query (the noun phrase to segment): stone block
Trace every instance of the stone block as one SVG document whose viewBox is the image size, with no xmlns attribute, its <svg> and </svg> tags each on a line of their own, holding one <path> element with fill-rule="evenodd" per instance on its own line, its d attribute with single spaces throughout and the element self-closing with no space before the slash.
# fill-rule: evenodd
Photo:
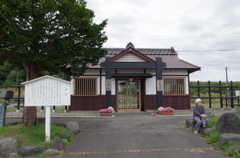
<svg viewBox="0 0 240 158">
<path fill-rule="evenodd" d="M 225 134 L 221 134 L 219 137 L 218 141 L 221 143 L 226 143 L 224 144 L 232 143 L 230 144 L 235 143 L 240 143 L 240 134 L 230 133 L 223 133 Z"/>
<path fill-rule="evenodd" d="M 48 149 L 43 152 L 43 156 L 51 156 L 58 155 L 62 154 L 62 152 L 57 150 L 52 149 Z"/>
<path fill-rule="evenodd" d="M 54 140 L 52 143 L 52 148 L 60 151 L 64 150 L 65 145 L 64 144 L 62 140 Z"/>
<path fill-rule="evenodd" d="M 210 136 L 212 132 L 212 128 L 201 128 L 200 131 L 203 135 L 204 137 L 209 136 Z"/>
<path fill-rule="evenodd" d="M 18 144 L 18 143 L 17 139 L 10 137 L 6 137 L 4 138 L 0 138 L 0 155 L 3 156 L 7 156 L 14 152 L 17 148 Z"/>
<path fill-rule="evenodd" d="M 220 133 L 227 132 L 240 134 L 240 120 L 237 114 L 235 113 L 224 113 L 219 119 L 216 125 L 216 131 Z"/>
<path fill-rule="evenodd" d="M 71 132 L 75 134 L 79 132 L 80 131 L 79 124 L 76 122 L 72 122 L 74 121 L 70 122 L 67 122 L 66 124 L 66 128 L 71 131 Z"/>
<path fill-rule="evenodd" d="M 36 154 L 46 149 L 46 146 L 23 146 L 19 148 L 18 151 L 19 155 L 23 157 L 32 156 L 35 154 Z"/>
</svg>

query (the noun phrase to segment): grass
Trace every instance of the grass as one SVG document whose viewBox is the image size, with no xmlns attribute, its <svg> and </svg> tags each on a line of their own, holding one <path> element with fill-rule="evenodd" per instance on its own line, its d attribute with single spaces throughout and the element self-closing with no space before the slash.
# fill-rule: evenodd
<svg viewBox="0 0 240 158">
<path fill-rule="evenodd" d="M 0 138 L 5 137 L 12 137 L 17 139 L 19 144 L 19 147 L 23 146 L 32 145 L 46 145 L 49 149 L 51 146 L 51 142 L 45 142 L 45 124 L 39 123 L 39 124 L 29 127 L 23 124 L 19 124 L 12 126 L 5 126 L 1 128 L 0 129 Z M 63 132 L 68 132 L 68 131 L 65 127 L 57 125 L 52 124 L 51 127 L 51 141 L 54 140 L 60 140 L 60 138 L 58 133 Z M 69 140 L 67 141 L 72 141 L 70 140 Z"/>
<path fill-rule="evenodd" d="M 17 108 L 13 106 L 17 106 L 15 105 L 8 105 L 7 108 L 7 112 L 16 112 Z M 65 109 L 65 106 L 56 106 L 55 109 L 57 111 L 62 111 L 62 113 Z M 20 107 L 19 111 L 20 109 L 20 112 L 23 112 L 23 107 Z M 37 107 L 37 111 L 40 111 L 41 109 L 41 107 Z M 51 107 L 51 112 L 53 109 L 53 107 Z"/>
<path fill-rule="evenodd" d="M 228 156 L 234 158 L 239 158 L 240 156 L 238 152 L 238 150 L 229 150 L 229 148 L 230 146 L 237 149 L 240 149 L 240 143 L 230 144 L 219 143 L 218 140 L 219 137 L 222 133 L 217 132 L 216 129 L 216 125 L 220 117 L 221 116 L 214 116 L 216 117 L 208 118 L 208 119 L 210 122 L 210 128 L 212 128 L 212 131 L 211 135 L 206 137 L 205 139 L 209 145 L 210 144 L 216 146 L 217 148 L 221 150 L 225 153 L 224 156 Z"/>
</svg>

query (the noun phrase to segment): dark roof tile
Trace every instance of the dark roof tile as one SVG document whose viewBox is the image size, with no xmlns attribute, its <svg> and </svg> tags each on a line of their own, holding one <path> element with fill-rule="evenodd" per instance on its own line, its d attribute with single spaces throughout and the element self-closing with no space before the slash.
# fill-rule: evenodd
<svg viewBox="0 0 240 158">
<path fill-rule="evenodd" d="M 155 49 L 139 48 L 140 49 L 136 48 L 135 49 L 143 54 L 148 55 L 177 55 L 176 51 L 175 51 L 172 49 L 171 48 L 167 49 Z M 126 49 L 124 48 L 105 48 L 108 52 L 109 55 L 115 55 L 119 53 L 124 50 Z"/>
</svg>

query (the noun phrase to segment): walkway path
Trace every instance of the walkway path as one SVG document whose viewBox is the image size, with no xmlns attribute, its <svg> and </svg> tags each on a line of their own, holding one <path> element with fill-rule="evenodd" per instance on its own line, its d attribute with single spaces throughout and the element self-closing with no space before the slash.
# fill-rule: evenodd
<svg viewBox="0 0 240 158">
<path fill-rule="evenodd" d="M 223 153 L 219 151 L 214 150 L 212 146 L 208 144 L 199 136 L 184 127 L 185 120 L 188 118 L 192 118 L 192 114 L 190 112 L 179 115 L 158 117 L 151 113 L 143 112 L 141 113 L 115 113 L 115 117 L 88 117 L 70 116 L 52 117 L 52 123 L 64 123 L 70 121 L 75 121 L 79 123 L 81 132 L 76 137 L 73 143 L 64 150 L 65 154 L 57 157 L 72 158 L 80 157 L 87 158 L 123 158 L 127 157 L 132 158 L 154 158 L 158 157 L 169 158 L 177 158 L 181 157 L 188 158 L 221 158 Z M 11 122 L 21 118 L 15 118 L 7 117 L 6 122 Z"/>
<path fill-rule="evenodd" d="M 91 158 L 106 158 L 110 157 L 119 158 L 123 158 L 127 157 L 132 158 L 154 158 L 158 157 L 169 158 L 177 158 L 181 157 L 188 158 L 221 158 L 223 153 L 219 151 L 214 150 L 212 146 L 208 145 L 200 136 L 196 136 L 195 134 L 184 127 L 184 123 L 187 117 L 177 116 L 169 116 L 157 117 L 147 113 L 140 113 L 132 114 L 121 113 L 115 114 L 115 118 L 79 118 L 74 120 L 80 124 L 81 132 L 76 138 L 74 143 L 65 150 L 64 158 L 74 158 L 78 157 Z M 56 121 L 63 122 L 66 118 L 54 120 Z"/>
</svg>

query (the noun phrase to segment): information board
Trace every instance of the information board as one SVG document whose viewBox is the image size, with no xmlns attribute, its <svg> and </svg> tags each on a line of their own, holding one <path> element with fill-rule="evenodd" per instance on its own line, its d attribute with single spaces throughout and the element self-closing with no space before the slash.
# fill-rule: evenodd
<svg viewBox="0 0 240 158">
<path fill-rule="evenodd" d="M 25 84 L 25 106 L 55 106 L 66 105 L 70 105 L 70 93 L 71 83 L 67 81 L 48 76 L 44 76 L 46 77 L 39 78 L 36 80 L 29 81 L 21 84 Z"/>
</svg>

